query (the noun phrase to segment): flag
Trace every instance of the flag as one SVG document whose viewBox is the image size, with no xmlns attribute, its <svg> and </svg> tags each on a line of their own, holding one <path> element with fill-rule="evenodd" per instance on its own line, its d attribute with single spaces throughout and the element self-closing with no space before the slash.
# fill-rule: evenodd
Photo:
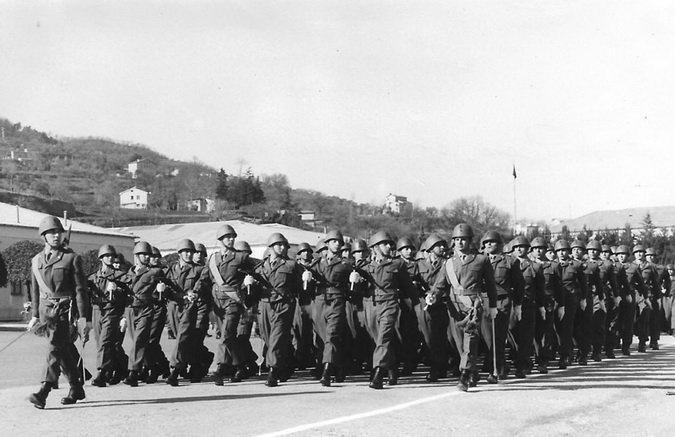
<svg viewBox="0 0 675 437">
<path fill-rule="evenodd" d="M 517 177 L 516 169 L 515 168 L 515 163 L 513 166 L 513 170 L 512 174 L 514 179 L 518 178 Z"/>
</svg>

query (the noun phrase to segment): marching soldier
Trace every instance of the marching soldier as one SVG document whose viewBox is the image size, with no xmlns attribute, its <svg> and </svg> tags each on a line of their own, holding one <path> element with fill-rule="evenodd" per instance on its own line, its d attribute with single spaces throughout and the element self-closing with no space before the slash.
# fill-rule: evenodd
<svg viewBox="0 0 675 437">
<path fill-rule="evenodd" d="M 129 375 L 125 378 L 124 383 L 132 387 L 137 386 L 144 363 L 157 363 L 160 357 L 153 355 L 157 353 L 156 349 L 150 348 L 150 339 L 156 308 L 157 297 L 153 296 L 156 291 L 160 297 L 166 290 L 166 285 L 163 281 L 164 273 L 161 268 L 150 266 L 150 258 L 152 254 L 152 247 L 146 241 L 139 241 L 134 248 L 135 265 L 130 272 L 131 280 L 130 288 L 134 296 L 129 312 L 129 330 L 131 337 L 131 349 L 129 355 Z"/>
<path fill-rule="evenodd" d="M 151 329 L 147 347 L 148 351 L 146 355 L 146 365 L 143 374 L 146 383 L 151 384 L 157 382 L 159 376 L 166 378 L 170 375 L 170 364 L 162 348 L 160 343 L 163 332 L 167 322 L 167 303 L 169 302 L 170 290 L 161 292 L 157 291 L 153 295 L 153 317 Z M 150 268 L 160 269 L 165 274 L 165 270 L 161 263 L 161 253 L 158 248 L 153 246 L 149 262 Z"/>
<path fill-rule="evenodd" d="M 414 296 L 410 297 L 404 296 L 401 300 L 401 310 L 399 316 L 400 350 L 399 357 L 403 365 L 401 376 L 410 376 L 417 367 L 417 360 L 419 341 L 419 335 L 418 324 L 415 309 L 419 302 L 417 291 Z M 399 238 L 396 246 L 400 257 L 404 262 L 411 278 L 415 278 L 418 274 L 418 264 L 414 257 L 415 245 L 410 237 Z"/>
<path fill-rule="evenodd" d="M 597 327 L 600 338 L 595 340 L 601 341 L 604 334 L 604 339 L 605 356 L 609 359 L 615 359 L 614 347 L 617 343 L 619 334 L 619 309 L 622 296 L 630 287 L 627 281 L 625 270 L 617 268 L 615 263 L 612 259 L 612 251 L 610 246 L 606 245 L 601 245 L 600 262 L 599 260 L 601 280 L 605 287 L 605 303 L 606 313 L 604 330 L 601 334 L 601 328 Z M 593 257 L 594 253 L 591 249 L 587 249 L 589 253 L 589 259 Z"/>
<path fill-rule="evenodd" d="M 222 323 L 220 343 L 216 357 L 217 368 L 213 376 L 215 385 L 222 386 L 224 377 L 229 374 L 231 383 L 241 382 L 245 374 L 245 365 L 247 361 L 247 355 L 238 338 L 238 328 L 241 317 L 245 310 L 244 303 L 247 288 L 254 283 L 250 274 L 253 270 L 254 266 L 246 253 L 237 251 L 234 247 L 237 235 L 235 231 L 230 225 L 224 224 L 218 230 L 216 236 L 221 249 L 210 256 L 202 279 L 212 287 L 213 311 Z"/>
<path fill-rule="evenodd" d="M 664 317 L 662 302 L 665 292 L 670 291 L 671 284 L 670 277 L 665 266 L 661 265 L 656 262 L 656 253 L 653 248 L 647 248 L 645 255 L 647 262 L 651 263 L 657 274 L 657 280 L 654 286 L 653 293 L 650 300 L 652 307 L 649 332 L 650 332 L 650 348 L 657 351 L 659 348 L 658 342 L 660 338 L 663 315 Z"/>
<path fill-rule="evenodd" d="M 259 325 L 261 333 L 267 347 L 266 361 L 270 369 L 266 383 L 268 387 L 276 387 L 280 379 L 286 380 L 292 371 L 290 367 L 291 333 L 293 318 L 295 310 L 295 297 L 303 282 L 311 279 L 311 274 L 305 271 L 287 256 L 289 245 L 288 240 L 280 233 L 273 233 L 268 240 L 270 254 L 257 269 L 257 279 L 261 288 L 259 308 Z"/>
<path fill-rule="evenodd" d="M 584 272 L 586 266 L 581 262 L 570 257 L 571 245 L 565 240 L 557 240 L 554 246 L 557 258 L 556 262 L 564 297 L 564 313 L 561 320 L 558 325 L 558 332 L 560 336 L 559 358 L 559 368 L 564 369 L 571 364 L 571 359 L 573 351 L 573 336 L 576 316 L 578 309 L 586 310 L 587 282 Z"/>
<path fill-rule="evenodd" d="M 209 315 L 211 314 L 212 302 L 212 298 L 211 293 L 207 292 L 197 296 L 196 301 L 192 303 L 197 307 L 196 331 L 194 338 L 197 355 L 196 359 L 200 364 L 201 374 L 201 378 L 205 377 L 208 373 L 210 367 L 214 360 L 215 354 L 207 349 L 204 343 L 209 327 Z M 208 255 L 205 246 L 200 242 L 195 245 L 195 251 L 193 255 L 193 264 L 196 266 L 205 266 Z M 199 380 L 193 372 L 192 379 Z"/>
<path fill-rule="evenodd" d="M 505 357 L 505 346 L 513 302 L 517 300 L 521 301 L 523 293 L 523 280 L 518 260 L 511 256 L 500 254 L 501 237 L 497 231 L 488 231 L 481 240 L 481 245 L 491 264 L 495 279 L 497 306 L 497 316 L 493 319 L 484 311 L 480 327 L 482 336 L 490 352 L 486 358 L 489 362 L 490 377 L 487 382 L 494 383 L 498 381 L 492 376 L 498 373 L 500 379 L 505 379 L 508 374 Z M 524 378 L 528 367 L 520 365 L 516 370 L 516 377 Z M 523 237 L 516 237 L 515 243 L 525 246 L 525 253 L 529 247 L 529 242 Z M 483 307 L 487 306 L 487 290 L 480 294 L 483 301 Z M 496 354 L 497 369 L 493 369 L 493 354 Z M 494 323 L 495 339 L 493 348 L 492 328 L 491 323 Z M 509 250 L 513 250 L 513 244 L 508 244 Z"/>
<path fill-rule="evenodd" d="M 127 285 L 128 280 L 124 272 L 114 269 L 113 264 L 113 258 L 117 255 L 113 246 L 104 243 L 98 251 L 98 257 L 101 261 L 101 267 L 88 278 L 88 282 L 92 305 L 92 318 L 95 336 L 97 343 L 97 361 L 98 375 L 92 381 L 92 386 L 105 387 L 107 381 L 111 379 L 116 364 L 121 358 L 116 357 L 119 353 L 118 345 L 120 334 L 120 322 L 124 314 L 124 310 L 131 293 Z"/>
<path fill-rule="evenodd" d="M 73 404 L 85 398 L 83 375 L 79 371 L 72 329 L 77 328 L 85 343 L 92 328 L 90 300 L 87 291 L 87 285 L 80 256 L 64 246 L 63 241 L 65 230 L 57 217 L 47 216 L 39 224 L 38 231 L 44 242 L 44 250 L 34 256 L 31 262 L 32 278 L 31 291 L 32 317 L 28 325 L 28 330 L 33 330 L 36 334 L 46 336 L 49 341 L 45 368 L 40 389 L 29 396 L 29 400 L 37 409 L 44 409 L 49 392 L 58 385 L 59 376 L 62 370 L 70 384 L 68 395 L 60 400 L 63 405 Z"/>
<path fill-rule="evenodd" d="M 579 365 L 587 365 L 587 361 L 591 348 L 592 338 L 594 334 L 593 328 L 594 302 L 604 316 L 604 291 L 602 286 L 598 264 L 594 262 L 586 262 L 584 259 L 586 245 L 580 240 L 574 240 L 571 246 L 573 260 L 578 262 L 582 267 L 585 278 L 586 296 L 579 298 L 579 307 L 575 319 L 574 336 L 577 342 L 579 351 L 578 356 L 578 361 Z M 604 318 L 602 322 L 604 325 Z"/>
<path fill-rule="evenodd" d="M 630 346 L 632 343 L 633 337 L 636 306 L 636 298 L 644 301 L 646 294 L 641 272 L 637 263 L 628 262 L 628 258 L 630 251 L 627 245 L 620 245 L 614 252 L 617 258 L 616 266 L 619 274 L 625 275 L 627 287 L 621 289 L 621 301 L 619 307 L 619 319 L 622 354 L 626 356 L 630 355 Z"/>
<path fill-rule="evenodd" d="M 461 372 L 458 388 L 462 391 L 467 391 L 469 387 L 477 384 L 477 376 L 476 363 L 478 348 L 480 318 L 483 311 L 481 293 L 487 293 L 490 319 L 494 320 L 497 316 L 496 288 L 493 269 L 487 257 L 471 253 L 470 246 L 473 235 L 473 229 L 466 223 L 460 223 L 453 229 L 452 238 L 454 245 L 454 255 L 445 262 L 445 271 L 433 286 L 432 293 L 427 298 L 427 304 L 433 304 L 437 300 L 442 298 L 445 290 L 450 289 L 450 300 L 448 304 L 453 319 L 450 323 L 454 339 L 461 356 L 460 368 Z"/>
<path fill-rule="evenodd" d="M 447 242 L 436 234 L 431 234 L 422 245 L 427 249 L 428 257 L 418 262 L 418 275 L 413 277 L 419 284 L 419 303 L 415 308 L 417 315 L 418 325 L 428 349 L 430 365 L 430 370 L 426 377 L 427 382 L 437 382 L 447 369 L 450 352 L 447 332 L 450 323 L 445 292 L 441 294 L 441 299 L 437 299 L 432 305 L 426 303 L 427 295 L 431 293 L 432 287 L 444 273 L 445 254 L 447 250 Z"/>
<path fill-rule="evenodd" d="M 658 275 L 655 266 L 645 259 L 646 249 L 641 245 L 637 245 L 633 248 L 634 262 L 638 266 L 644 285 L 645 295 L 636 297 L 637 315 L 636 325 L 638 340 L 639 338 L 638 352 L 646 352 L 646 344 L 650 339 L 650 327 L 653 305 L 657 298 L 660 298 L 661 293 Z M 656 348 L 658 348 L 657 336 L 658 336 L 658 331 L 651 341 L 656 342 Z"/>
<path fill-rule="evenodd" d="M 535 237 L 531 243 L 531 260 L 541 266 L 541 270 L 544 280 L 543 298 L 542 302 L 544 311 L 540 310 L 535 321 L 535 340 L 538 372 L 544 374 L 548 373 L 548 364 L 554 354 L 553 347 L 556 342 L 557 333 L 555 327 L 556 319 L 562 320 L 565 313 L 565 304 L 558 264 L 551 261 L 547 255 L 548 245 L 542 237 Z"/>
<path fill-rule="evenodd" d="M 346 335 L 347 326 L 346 311 L 346 303 L 349 287 L 349 278 L 352 268 L 348 261 L 343 260 L 341 249 L 344 243 L 342 234 L 338 231 L 330 231 L 326 236 L 324 241 L 328 248 L 326 256 L 320 259 L 313 268 L 307 270 L 302 274 L 309 273 L 310 278 L 316 282 L 316 317 L 313 322 L 317 325 L 317 331 L 323 342 L 323 352 L 322 363 L 323 371 L 320 383 L 324 386 L 331 386 L 331 377 L 336 374 L 339 368 L 340 372 L 344 372 L 344 344 L 343 340 Z"/>
<path fill-rule="evenodd" d="M 321 363 L 321 356 L 316 356 L 319 348 L 314 341 L 313 304 L 316 291 L 316 281 L 303 282 L 303 287 L 300 291 L 298 297 L 298 309 L 295 315 L 293 325 L 293 340 L 295 352 L 295 358 L 301 369 L 305 368 L 309 366 L 314 367 L 317 363 Z M 299 265 L 305 269 L 309 269 L 314 266 L 313 253 L 312 247 L 306 241 L 299 244 L 296 254 L 296 260 Z M 314 370 L 313 375 L 319 378 L 322 372 Z"/>
</svg>

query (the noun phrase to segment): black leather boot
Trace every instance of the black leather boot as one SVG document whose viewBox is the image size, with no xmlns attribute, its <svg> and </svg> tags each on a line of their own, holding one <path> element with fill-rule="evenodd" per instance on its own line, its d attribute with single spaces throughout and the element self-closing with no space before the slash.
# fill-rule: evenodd
<svg viewBox="0 0 675 437">
<path fill-rule="evenodd" d="M 124 379 L 123 383 L 132 387 L 137 387 L 138 385 L 139 375 L 137 371 L 133 370 L 129 372 L 128 376 Z"/>
<path fill-rule="evenodd" d="M 382 389 L 383 387 L 383 381 L 384 377 L 382 369 L 380 367 L 376 367 L 373 377 L 369 384 L 369 387 L 373 389 Z"/>
<path fill-rule="evenodd" d="M 469 385 L 470 376 L 470 372 L 465 370 L 461 373 L 457 386 L 457 387 L 460 391 L 464 391 L 464 392 L 468 391 Z"/>
<path fill-rule="evenodd" d="M 85 393 L 81 382 L 77 382 L 70 386 L 69 392 L 67 396 L 61 399 L 61 404 L 65 405 L 69 405 L 74 404 L 79 400 L 85 399 Z"/>
<path fill-rule="evenodd" d="M 267 380 L 265 384 L 266 386 L 270 387 L 274 387 L 278 386 L 278 382 L 277 369 L 273 367 L 271 367 L 269 371 Z"/>
<path fill-rule="evenodd" d="M 108 378 L 107 372 L 101 369 L 100 369 L 96 377 L 91 381 L 91 385 L 93 386 L 102 387 L 106 387 L 106 382 Z"/>
<path fill-rule="evenodd" d="M 398 369 L 399 368 L 396 367 L 388 369 L 388 380 L 387 384 L 391 386 L 393 386 L 398 384 Z"/>
<path fill-rule="evenodd" d="M 169 376 L 166 380 L 165 382 L 170 385 L 175 387 L 179 385 L 179 381 L 178 381 L 180 373 L 180 369 L 176 368 L 173 368 Z"/>
<path fill-rule="evenodd" d="M 213 374 L 213 380 L 215 385 L 218 386 L 223 386 L 224 384 L 224 367 L 222 364 L 217 366 L 216 370 Z"/>
<path fill-rule="evenodd" d="M 36 408 L 40 409 L 44 409 L 46 404 L 46 400 L 48 395 L 52 388 L 51 384 L 47 382 L 44 382 L 38 392 L 33 393 L 29 396 L 29 400 Z"/>
<path fill-rule="evenodd" d="M 320 381 L 319 381 L 322 386 L 329 387 L 331 386 L 331 377 L 332 371 L 330 363 L 324 363 L 324 368 Z"/>
</svg>

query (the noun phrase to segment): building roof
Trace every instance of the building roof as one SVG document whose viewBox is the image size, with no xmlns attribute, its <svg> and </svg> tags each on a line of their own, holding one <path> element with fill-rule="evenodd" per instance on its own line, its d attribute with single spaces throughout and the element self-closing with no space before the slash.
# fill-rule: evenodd
<svg viewBox="0 0 675 437">
<path fill-rule="evenodd" d="M 148 193 L 148 191 L 141 189 L 136 186 L 134 186 L 132 187 L 127 189 L 119 193 L 120 195 L 124 193 L 128 192 L 132 190 L 140 191 L 143 192 Z"/>
<path fill-rule="evenodd" d="M 51 214 L 48 214 L 6 203 L 0 202 L 0 224 L 18 226 L 22 226 L 36 228 L 36 233 L 40 222 L 43 218 Z M 72 220 L 68 220 L 68 224 L 64 226 L 72 225 L 72 231 L 95 234 L 121 236 L 129 236 L 129 234 L 115 230 L 88 224 Z"/>
<path fill-rule="evenodd" d="M 233 227 L 237 233 L 237 239 L 246 241 L 252 246 L 266 246 L 268 237 L 275 232 L 280 232 L 287 238 L 290 244 L 296 245 L 302 242 L 306 242 L 312 245 L 316 244 L 325 234 L 300 229 L 278 224 L 256 224 L 238 220 L 231 220 L 227 221 L 172 224 L 144 226 L 137 226 L 117 228 L 118 232 L 130 233 L 158 248 L 163 254 L 175 252 L 177 242 L 187 237 L 195 242 L 204 244 L 207 249 L 213 249 L 217 247 L 216 233 L 222 225 L 227 224 Z"/>
<path fill-rule="evenodd" d="M 550 228 L 553 233 L 561 232 L 563 226 L 567 226 L 568 230 L 572 232 L 576 231 L 580 231 L 585 227 L 590 230 L 619 229 L 625 228 L 627 223 L 633 228 L 643 228 L 646 215 L 650 215 L 652 222 L 655 227 L 670 227 L 675 226 L 675 206 L 662 206 L 660 207 L 641 207 L 616 210 L 612 210 L 596 211 L 574 219 L 564 220 Z"/>
</svg>

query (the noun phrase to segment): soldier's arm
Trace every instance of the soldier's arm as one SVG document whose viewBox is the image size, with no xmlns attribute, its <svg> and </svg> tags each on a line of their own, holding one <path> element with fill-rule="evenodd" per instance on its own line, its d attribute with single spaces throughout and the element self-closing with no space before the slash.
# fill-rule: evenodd
<svg viewBox="0 0 675 437">
<path fill-rule="evenodd" d="M 620 297 L 620 286 L 617 277 L 617 270 L 613 264 L 608 269 L 607 276 L 608 274 L 608 281 L 610 285 L 612 292 L 613 297 Z"/>
<path fill-rule="evenodd" d="M 522 273 L 520 261 L 516 259 L 514 259 L 510 266 L 510 270 L 512 289 L 512 293 L 513 301 L 515 305 L 522 305 L 523 296 L 524 296 L 525 281 Z"/>
<path fill-rule="evenodd" d="M 634 281 L 634 288 L 636 292 L 645 298 L 647 297 L 647 292 L 646 287 L 641 274 L 640 273 L 639 268 L 636 268 L 636 272 L 633 276 Z"/>
<path fill-rule="evenodd" d="M 39 286 L 37 280 L 33 274 L 31 274 L 31 307 L 32 317 L 40 318 L 39 317 L 40 291 Z M 36 262 L 34 259 L 30 262 Z"/>
<path fill-rule="evenodd" d="M 84 272 L 82 260 L 79 255 L 75 255 L 73 261 L 73 269 L 77 304 L 80 317 L 84 317 L 90 323 L 92 315 L 90 299 L 86 276 Z"/>
<path fill-rule="evenodd" d="M 554 298 L 558 305 L 558 307 L 564 307 L 566 304 L 566 298 L 564 288 L 562 282 L 562 267 L 558 264 L 552 264 L 551 268 L 555 270 L 553 277 Z"/>
<path fill-rule="evenodd" d="M 664 296 L 669 297 L 672 284 L 672 282 L 669 274 L 667 269 L 664 269 L 663 275 L 663 282 L 662 280 L 664 292 L 663 290 L 663 292 Z"/>
<path fill-rule="evenodd" d="M 406 266 L 402 262 L 399 271 L 399 278 L 400 284 L 402 288 L 402 294 L 401 298 L 410 299 L 413 306 L 419 303 L 417 296 L 417 289 L 413 283 L 412 279 L 408 270 Z"/>
<path fill-rule="evenodd" d="M 443 295 L 450 287 L 447 276 L 447 268 L 444 264 L 443 271 L 437 278 L 434 284 L 431 285 L 431 292 L 435 297 L 436 299 L 440 299 Z M 445 263 L 452 262 L 452 258 L 445 261 Z"/>
<path fill-rule="evenodd" d="M 586 275 L 582 264 L 578 264 L 575 274 L 577 282 L 579 285 L 580 292 L 579 296 L 579 300 L 586 299 L 589 295 L 589 289 L 588 291 L 589 284 L 588 279 Z"/>
<path fill-rule="evenodd" d="M 494 271 L 491 264 L 487 258 L 485 258 L 482 269 L 483 283 L 484 291 L 488 294 L 489 308 L 497 308 L 496 293 L 496 285 L 494 275 Z"/>
<path fill-rule="evenodd" d="M 593 279 L 597 292 L 597 294 L 600 300 L 604 300 L 605 295 L 604 288 L 600 275 L 599 267 L 594 270 Z"/>
<path fill-rule="evenodd" d="M 536 264 L 532 265 L 535 275 L 534 279 L 535 295 L 535 300 L 537 307 L 546 307 L 545 283 L 545 279 L 541 265 L 538 265 L 539 268 L 535 268 Z"/>
</svg>

